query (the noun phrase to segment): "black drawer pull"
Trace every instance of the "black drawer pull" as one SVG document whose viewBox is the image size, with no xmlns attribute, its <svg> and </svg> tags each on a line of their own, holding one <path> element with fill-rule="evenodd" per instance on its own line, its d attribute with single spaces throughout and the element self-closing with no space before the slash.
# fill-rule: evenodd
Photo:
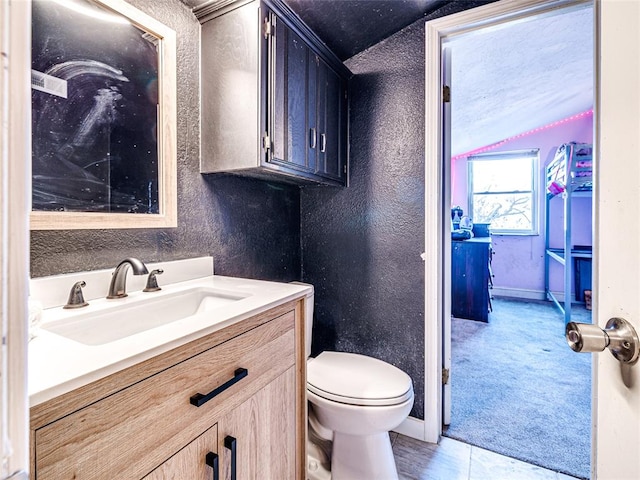
<svg viewBox="0 0 640 480">
<path fill-rule="evenodd" d="M 213 472 L 213 480 L 219 480 L 219 458 L 217 454 L 212 452 L 207 452 L 205 459 L 205 463 L 212 468 Z"/>
<path fill-rule="evenodd" d="M 234 373 L 234 377 L 232 378 L 209 393 L 205 395 L 200 393 L 196 393 L 196 394 L 190 397 L 190 403 L 195 406 L 199 407 L 232 386 L 243 378 L 248 375 L 248 370 L 244 368 L 237 368 Z"/>
<path fill-rule="evenodd" d="M 236 449 L 237 439 L 231 436 L 226 436 L 224 440 L 224 446 L 231 451 L 231 480 L 236 480 L 236 460 L 237 454 Z"/>
</svg>

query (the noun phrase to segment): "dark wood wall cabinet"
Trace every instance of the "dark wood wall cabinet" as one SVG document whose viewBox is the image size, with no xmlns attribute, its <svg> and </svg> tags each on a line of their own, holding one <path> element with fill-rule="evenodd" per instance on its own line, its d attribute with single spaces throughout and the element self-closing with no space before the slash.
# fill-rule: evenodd
<svg viewBox="0 0 640 480">
<path fill-rule="evenodd" d="M 225 172 L 297 183 L 316 183 L 346 187 L 348 180 L 348 83 L 351 73 L 302 21 L 280 0 L 254 1 L 215 2 L 193 10 L 202 24 L 201 81 L 201 173 Z"/>
<path fill-rule="evenodd" d="M 491 262 L 492 254 L 491 237 L 473 238 L 469 240 L 452 242 L 452 290 L 451 297 L 453 317 L 479 321 L 488 322 L 488 316 L 491 309 L 491 303 L 490 288 L 492 284 Z"/>
</svg>

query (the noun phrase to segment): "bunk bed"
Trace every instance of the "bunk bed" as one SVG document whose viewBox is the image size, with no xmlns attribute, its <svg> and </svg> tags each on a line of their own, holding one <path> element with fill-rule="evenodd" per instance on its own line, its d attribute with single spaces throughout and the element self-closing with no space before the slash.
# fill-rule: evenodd
<svg viewBox="0 0 640 480">
<path fill-rule="evenodd" d="M 574 259 L 581 258 L 592 258 L 591 248 L 580 248 L 572 245 L 572 199 L 578 196 L 590 196 L 593 188 L 593 169 L 592 144 L 571 142 L 562 145 L 558 148 L 553 159 L 546 168 L 545 243 L 545 294 L 547 299 L 553 301 L 564 315 L 565 324 L 571 321 L 571 287 Z M 563 201 L 564 220 L 563 243 L 562 248 L 554 248 L 550 246 L 550 234 L 552 221 L 549 214 L 551 203 L 559 198 Z M 558 263 L 563 266 L 564 274 L 564 298 L 562 304 L 550 288 L 550 267 L 552 261 Z"/>
</svg>

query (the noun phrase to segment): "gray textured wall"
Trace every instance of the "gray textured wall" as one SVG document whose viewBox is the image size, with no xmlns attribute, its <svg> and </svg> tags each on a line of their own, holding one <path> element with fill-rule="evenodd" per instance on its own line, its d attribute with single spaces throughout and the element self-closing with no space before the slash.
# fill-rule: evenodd
<svg viewBox="0 0 640 480">
<path fill-rule="evenodd" d="M 411 416 L 423 418 L 424 405 L 424 264 L 420 257 L 424 246 L 424 23 L 419 22 L 347 61 L 347 65 L 355 75 L 351 85 L 351 137 L 350 152 L 351 184 L 349 189 L 303 188 L 301 196 L 302 214 L 303 280 L 316 286 L 316 312 L 313 342 L 314 353 L 325 349 L 361 353 L 385 360 L 406 371 L 413 379 L 416 397 Z"/>
<path fill-rule="evenodd" d="M 316 313 L 313 337 L 313 354 L 323 350 L 349 351 L 373 356 L 398 366 L 411 376 L 416 394 L 411 416 L 422 419 L 424 415 L 424 264 L 419 255 L 424 251 L 424 173 L 425 21 L 489 3 L 493 0 L 461 0 L 449 2 L 429 15 L 345 62 L 354 74 L 351 84 L 350 188 L 341 190 L 305 187 L 301 194 L 303 265 L 303 279 L 316 287 Z"/>
<path fill-rule="evenodd" d="M 199 24 L 189 9 L 177 0 L 127 0 L 132 4 L 177 31 L 178 127 L 177 131 L 178 171 L 178 229 L 87 230 L 65 231 L 33 231 L 31 237 L 31 273 L 33 277 L 69 272 L 114 267 L 118 261 L 127 256 L 135 256 L 147 261 L 172 260 L 204 255 L 213 255 L 217 274 L 286 281 L 300 280 L 300 205 L 298 188 L 261 181 L 228 176 L 202 176 L 199 171 Z"/>
</svg>

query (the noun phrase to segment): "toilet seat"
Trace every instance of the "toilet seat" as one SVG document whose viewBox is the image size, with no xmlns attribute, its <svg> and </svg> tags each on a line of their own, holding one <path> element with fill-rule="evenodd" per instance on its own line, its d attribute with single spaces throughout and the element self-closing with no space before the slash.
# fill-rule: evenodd
<svg viewBox="0 0 640 480">
<path fill-rule="evenodd" d="M 381 406 L 398 405 L 413 397 L 412 379 L 404 372 L 396 367 L 378 359 L 362 355 L 342 352 L 322 352 L 318 357 L 309 359 L 307 367 L 307 389 L 312 393 L 328 400 L 351 405 L 368 406 Z"/>
</svg>

